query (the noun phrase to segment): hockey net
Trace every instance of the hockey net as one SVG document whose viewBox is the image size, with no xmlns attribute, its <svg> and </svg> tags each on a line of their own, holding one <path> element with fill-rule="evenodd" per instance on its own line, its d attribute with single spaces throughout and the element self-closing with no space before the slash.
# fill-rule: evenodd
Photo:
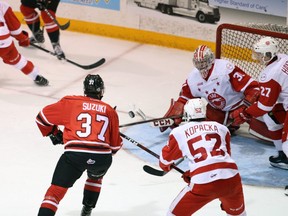
<svg viewBox="0 0 288 216">
<path fill-rule="evenodd" d="M 279 44 L 279 53 L 284 53 L 288 54 L 288 26 L 272 24 L 241 24 L 237 25 L 233 24 L 222 24 L 217 27 L 216 44 L 216 58 L 227 59 L 231 61 L 236 65 L 242 69 L 251 76 L 257 80 L 259 74 L 262 70 L 263 66 L 252 59 L 252 47 L 254 43 L 258 41 L 261 37 L 268 36 L 275 38 Z"/>
</svg>

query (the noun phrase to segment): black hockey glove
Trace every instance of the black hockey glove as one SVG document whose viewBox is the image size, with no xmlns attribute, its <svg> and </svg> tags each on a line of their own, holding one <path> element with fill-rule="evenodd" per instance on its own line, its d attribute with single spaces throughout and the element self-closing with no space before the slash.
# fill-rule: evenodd
<svg viewBox="0 0 288 216">
<path fill-rule="evenodd" d="M 46 9 L 48 2 L 48 0 L 36 0 L 36 5 L 38 9 L 42 11 L 42 10 Z"/>
<path fill-rule="evenodd" d="M 53 144 L 53 145 L 62 144 L 63 144 L 63 132 L 61 130 L 57 130 L 59 131 L 53 133 L 49 135 L 49 137 L 51 140 Z"/>
</svg>

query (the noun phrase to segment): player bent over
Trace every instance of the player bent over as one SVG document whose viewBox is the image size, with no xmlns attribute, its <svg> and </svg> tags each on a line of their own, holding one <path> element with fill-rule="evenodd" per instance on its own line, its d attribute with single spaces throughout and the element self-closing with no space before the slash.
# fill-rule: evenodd
<svg viewBox="0 0 288 216">
<path fill-rule="evenodd" d="M 253 45 L 253 50 L 252 57 L 266 67 L 259 75 L 258 80 L 261 89 L 261 93 L 258 101 L 248 108 L 232 115 L 232 118 L 235 118 L 235 122 L 239 125 L 246 121 L 249 121 L 252 117 L 255 118 L 263 116 L 263 119 L 269 131 L 268 132 L 269 138 L 272 139 L 275 146 L 278 152 L 278 156 L 270 156 L 269 161 L 272 166 L 284 169 L 288 169 L 288 113 L 287 115 L 288 107 L 288 55 L 278 53 L 279 51 L 278 43 L 274 38 L 268 37 L 263 37 Z M 285 154 L 283 151 L 285 148 Z"/>
<path fill-rule="evenodd" d="M 47 79 L 40 75 L 39 76 L 39 71 L 37 67 L 35 67 L 33 63 L 25 58 L 24 56 L 19 53 L 13 41 L 13 36 L 18 42 L 19 46 L 26 47 L 30 45 L 29 36 L 28 38 L 28 33 L 21 29 L 21 24 L 15 15 L 10 5 L 5 2 L 0 1 L 0 56 L 5 64 L 13 66 L 17 69 L 22 71 L 26 75 L 32 78 L 37 85 L 42 86 L 47 86 L 49 82 Z"/>
<path fill-rule="evenodd" d="M 179 98 L 175 102 L 172 98 L 170 107 L 164 117 L 183 115 L 183 107 L 187 100 L 195 98 L 204 98 L 208 103 L 206 116 L 207 120 L 213 120 L 225 125 L 230 125 L 229 129 L 232 133 L 239 128 L 239 125 L 231 125 L 231 119 L 229 119 L 229 114 L 238 110 L 242 110 L 257 100 L 259 93 L 259 88 L 258 84 L 254 79 L 232 63 L 226 60 L 220 59 L 215 59 L 214 53 L 206 45 L 200 45 L 195 51 L 193 55 L 193 63 L 195 67 L 190 73 L 182 87 Z M 171 128 L 178 126 L 183 119 L 179 118 L 174 120 L 175 124 Z M 159 131 L 163 132 L 168 128 L 163 126 Z"/>
<path fill-rule="evenodd" d="M 84 96 L 66 96 L 56 103 L 48 105 L 41 110 L 37 116 L 36 122 L 43 136 L 49 136 L 54 145 L 59 144 L 64 144 L 65 151 L 60 158 L 54 172 L 51 185 L 46 193 L 43 201 L 39 210 L 38 216 L 54 216 L 57 210 L 58 205 L 68 190 L 81 176 L 86 170 L 88 177 L 84 187 L 83 208 L 80 216 L 90 216 L 93 208 L 95 208 L 101 189 L 103 178 L 112 163 L 112 156 L 122 147 L 122 140 L 119 134 L 119 120 L 116 111 L 109 105 L 101 100 L 104 93 L 104 83 L 102 79 L 99 75 L 87 75 L 84 81 Z M 63 135 L 58 125 L 64 126 Z"/>
<path fill-rule="evenodd" d="M 189 170 L 184 173 L 182 177 L 187 184 L 177 196 L 171 204 L 167 216 L 190 216 L 205 205 L 215 199 L 219 199 L 221 203 L 221 209 L 226 212 L 228 216 L 246 216 L 244 198 L 241 180 L 237 166 L 235 162 L 231 157 L 230 138 L 230 133 L 227 127 L 214 121 L 204 121 L 205 117 L 205 107 L 201 99 L 192 99 L 187 101 L 184 107 L 184 119 L 188 122 L 173 129 L 169 135 L 169 139 L 166 145 L 161 150 L 159 165 L 165 171 L 169 171 L 173 162 L 183 157 L 187 157 L 189 164 Z"/>
</svg>

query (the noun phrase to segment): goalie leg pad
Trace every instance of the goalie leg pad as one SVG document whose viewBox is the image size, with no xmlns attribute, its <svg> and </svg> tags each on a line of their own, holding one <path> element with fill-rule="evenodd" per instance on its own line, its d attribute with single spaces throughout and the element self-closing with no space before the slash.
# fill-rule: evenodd
<svg viewBox="0 0 288 216">
<path fill-rule="evenodd" d="M 250 122 L 249 123 L 249 133 L 255 136 L 260 139 L 268 141 L 277 140 L 281 139 L 282 131 L 282 129 L 274 131 L 269 130 L 266 124 L 262 121 L 258 119 L 252 118 Z"/>
</svg>

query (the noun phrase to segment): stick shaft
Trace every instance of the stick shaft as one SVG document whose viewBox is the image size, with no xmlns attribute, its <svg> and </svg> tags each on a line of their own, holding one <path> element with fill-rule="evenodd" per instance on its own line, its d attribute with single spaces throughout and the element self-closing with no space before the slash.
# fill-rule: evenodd
<svg viewBox="0 0 288 216">
<path fill-rule="evenodd" d="M 134 122 L 126 124 L 121 125 L 119 126 L 120 128 L 125 127 L 136 125 L 141 124 L 152 122 L 161 120 L 170 119 L 180 118 L 183 116 L 181 115 L 175 115 L 177 116 L 164 117 L 160 118 L 156 118 L 142 121 Z"/>
<path fill-rule="evenodd" d="M 48 8 L 44 8 L 45 13 L 51 18 L 49 19 L 52 19 L 55 24 L 62 30 L 66 30 L 70 25 L 70 20 L 66 23 L 64 25 L 60 25 L 60 23 L 54 18 L 56 17 L 53 17 L 51 13 L 46 9 Z"/>
<path fill-rule="evenodd" d="M 160 158 L 160 156 L 154 152 L 144 146 L 135 140 L 129 137 L 121 132 L 120 131 L 120 136 L 121 136 L 133 144 L 137 146 L 143 150 L 147 152 L 152 155 L 158 159 Z M 171 167 L 182 174 L 185 172 L 179 168 L 173 164 L 172 163 Z"/>
</svg>

